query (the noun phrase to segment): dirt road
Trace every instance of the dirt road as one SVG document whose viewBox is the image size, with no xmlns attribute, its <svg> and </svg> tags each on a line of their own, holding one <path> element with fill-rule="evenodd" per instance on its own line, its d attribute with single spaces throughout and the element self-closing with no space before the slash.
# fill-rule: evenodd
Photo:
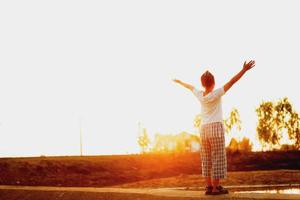
<svg viewBox="0 0 300 200">
<path fill-rule="evenodd" d="M 287 200 L 293 200 L 300 199 L 300 195 L 290 195 L 268 194 L 232 194 L 215 197 L 210 197 L 203 195 L 203 191 L 188 191 L 169 188 L 153 189 L 140 189 L 108 188 L 102 188 L 80 187 L 54 187 L 32 186 L 8 186 L 2 185 L 0 188 L 0 199 L 10 200 L 14 199 L 33 200 L 53 199 L 60 200 L 87 200 L 91 199 L 96 200 L 125 200 L 129 199 L 150 200 L 173 200 L 186 199 L 190 200 L 209 199 L 231 199 L 237 200 L 241 199 L 246 200 L 278 199 Z"/>
</svg>

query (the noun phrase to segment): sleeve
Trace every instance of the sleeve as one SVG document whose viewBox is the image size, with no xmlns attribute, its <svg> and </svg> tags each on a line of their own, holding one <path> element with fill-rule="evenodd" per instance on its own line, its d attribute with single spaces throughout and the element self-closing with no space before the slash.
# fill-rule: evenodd
<svg viewBox="0 0 300 200">
<path fill-rule="evenodd" d="M 202 92 L 194 87 L 194 90 L 193 88 L 192 92 L 195 96 L 196 98 L 200 100 L 202 96 L 201 92 L 202 94 Z"/>
</svg>

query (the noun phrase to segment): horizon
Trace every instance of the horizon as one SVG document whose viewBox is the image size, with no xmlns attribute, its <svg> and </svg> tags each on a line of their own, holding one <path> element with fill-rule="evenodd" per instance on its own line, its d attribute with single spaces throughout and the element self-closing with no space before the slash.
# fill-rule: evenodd
<svg viewBox="0 0 300 200">
<path fill-rule="evenodd" d="M 225 119 L 233 108 L 238 108 L 242 123 L 242 131 L 231 133 L 238 139 L 245 136 L 255 143 L 254 150 L 259 150 L 256 135 L 257 118 L 255 110 L 262 101 L 276 101 L 287 96 L 297 112 L 300 112 L 300 94 L 297 90 L 298 70 L 298 60 L 297 55 L 300 45 L 300 30 L 296 25 L 300 16 L 295 2 L 252 1 L 242 2 L 231 1 L 221 2 L 211 1 L 203 3 L 196 1 L 186 3 L 175 1 L 153 2 L 142 3 L 138 1 L 97 2 L 93 1 L 87 4 L 78 1 L 28 2 L 19 1 L 19 5 L 9 2 L 0 2 L 0 52 L 2 56 L 0 60 L 1 71 L 0 76 L 1 93 L 0 104 L 0 157 L 63 156 L 73 156 L 80 155 L 80 128 L 83 135 L 83 155 L 119 155 L 140 153 L 137 138 L 139 131 L 138 123 L 147 129 L 151 139 L 156 133 L 167 134 L 177 134 L 181 132 L 196 133 L 193 123 L 194 118 L 200 111 L 199 103 L 192 93 L 172 82 L 174 77 L 201 88 L 199 78 L 204 71 L 209 70 L 214 74 L 216 81 L 216 89 L 222 86 L 241 69 L 245 60 L 256 60 L 256 67 L 247 73 L 223 98 L 223 115 Z"/>
</svg>

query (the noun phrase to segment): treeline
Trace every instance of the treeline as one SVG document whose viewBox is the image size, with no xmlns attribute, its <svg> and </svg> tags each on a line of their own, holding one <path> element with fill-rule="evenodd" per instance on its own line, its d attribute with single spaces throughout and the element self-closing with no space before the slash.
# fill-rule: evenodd
<svg viewBox="0 0 300 200">
<path fill-rule="evenodd" d="M 141 149 L 141 153 L 177 153 L 198 152 L 200 149 L 200 137 L 197 135 L 185 132 L 183 132 L 174 135 L 170 134 L 165 135 L 161 134 L 156 134 L 153 141 L 151 141 L 145 131 L 139 138 L 139 142 Z M 233 137 L 226 149 L 230 152 L 248 152 L 252 151 L 253 146 L 248 138 L 244 137 L 241 141 L 238 141 Z"/>
<path fill-rule="evenodd" d="M 177 153 L 196 152 L 200 150 L 200 138 L 198 133 L 193 133 L 183 132 L 176 134 L 158 134 L 160 133 L 155 134 L 154 140 L 152 142 L 150 139 L 146 128 L 143 128 L 138 138 L 138 143 L 141 149 L 141 153 Z M 251 151 L 253 146 L 248 138 L 244 138 L 240 141 L 235 140 L 237 139 L 232 138 L 230 143 L 227 149 L 232 152 L 239 151 Z M 239 131 L 241 128 L 241 123 L 239 113 L 237 109 L 233 109 L 231 112 L 229 117 L 225 120 L 224 119 L 225 130 L 228 134 L 235 126 Z M 197 115 L 194 120 L 194 127 L 199 129 L 201 125 L 201 119 L 200 115 Z"/>
<path fill-rule="evenodd" d="M 256 112 L 258 117 L 257 134 L 260 142 L 264 150 L 281 150 L 285 151 L 290 150 L 300 150 L 300 120 L 299 115 L 295 110 L 287 98 L 278 100 L 277 102 L 263 102 L 257 107 Z M 197 152 L 200 148 L 200 138 L 198 133 L 189 133 L 184 131 L 177 134 L 164 134 L 156 133 L 152 142 L 150 139 L 146 128 L 143 128 L 138 137 L 138 143 L 141 149 L 141 153 L 174 153 Z M 249 139 L 246 137 L 239 141 L 234 136 L 227 147 L 228 152 L 249 152 L 253 150 L 253 145 Z M 239 113 L 237 109 L 233 109 L 228 117 L 224 120 L 225 130 L 226 133 L 230 133 L 234 127 L 239 131 L 241 130 L 241 122 Z M 200 115 L 197 115 L 194 120 L 194 127 L 198 129 L 201 127 L 201 119 Z M 289 143 L 281 143 L 281 140 L 284 136 L 289 139 Z"/>
</svg>

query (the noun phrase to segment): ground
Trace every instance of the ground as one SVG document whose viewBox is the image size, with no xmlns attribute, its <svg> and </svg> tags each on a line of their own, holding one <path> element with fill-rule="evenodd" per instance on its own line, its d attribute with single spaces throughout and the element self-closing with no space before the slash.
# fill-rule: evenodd
<svg viewBox="0 0 300 200">
<path fill-rule="evenodd" d="M 243 193 L 245 194 L 232 193 L 224 195 L 214 196 L 207 196 L 203 194 L 203 191 L 189 191 L 177 189 L 164 188 L 158 189 L 133 189 L 111 188 L 74 187 L 57 187 L 29 186 L 0 186 L 0 198 L 8 200 L 17 199 L 24 199 L 37 200 L 44 199 L 67 200 L 71 199 L 74 200 L 97 199 L 122 200 L 126 199 L 149 200 L 155 200 L 159 199 L 166 200 L 177 200 L 182 199 L 186 200 L 188 199 L 192 200 L 197 199 L 208 199 L 231 200 L 275 200 L 273 199 L 282 200 L 299 200 L 300 195 L 293 195 L 271 194 L 261 194 Z"/>
<path fill-rule="evenodd" d="M 222 181 L 222 185 L 238 185 L 236 186 L 243 185 L 262 185 L 285 184 L 300 184 L 300 170 L 264 170 L 265 171 L 229 172 L 228 174 L 228 178 Z M 149 187 L 153 188 L 170 187 L 195 187 L 204 186 L 205 183 L 201 175 L 181 175 L 181 176 L 153 179 L 144 181 L 140 181 L 132 183 L 117 185 L 114 187 L 131 188 L 144 188 Z"/>
<path fill-rule="evenodd" d="M 167 154 L 133 155 L 107 156 L 91 156 L 49 157 L 21 158 L 0 158 L 0 185 L 33 185 L 56 186 L 105 187 L 146 181 L 145 184 L 149 184 L 154 181 L 152 185 L 160 184 L 158 180 L 163 180 L 164 184 L 189 185 L 202 184 L 200 175 L 201 171 L 201 159 L 199 153 L 187 153 L 185 154 Z M 240 153 L 227 154 L 229 175 L 228 184 L 249 184 L 249 182 L 267 184 L 275 182 L 296 182 L 297 170 L 300 170 L 300 151 L 298 152 L 272 152 Z M 287 171 L 269 173 L 266 171 L 278 170 L 287 170 Z M 250 172 L 251 176 L 247 177 Z M 295 170 L 294 172 L 288 170 Z"/>
<path fill-rule="evenodd" d="M 0 199 L 28 199 L 32 200 L 39 199 L 51 199 L 64 200 L 73 199 L 77 200 L 86 199 L 99 199 L 124 200 L 129 199 L 152 200 L 160 199 L 164 200 L 179 199 L 206 199 L 200 187 L 206 186 L 200 174 L 201 170 L 200 161 L 200 157 L 198 153 L 187 154 L 134 155 L 108 156 L 66 157 L 9 158 L 0 158 Z M 240 153 L 228 154 L 228 167 L 229 169 L 228 178 L 221 183 L 226 186 L 233 186 L 229 191 L 239 190 L 233 187 L 245 185 L 294 184 L 300 185 L 300 152 L 262 152 L 258 153 Z M 232 194 L 218 199 L 261 199 L 260 196 Z M 262 199 L 286 199 L 286 196 L 274 195 Z M 38 186 L 48 186 L 48 188 L 42 188 Z M 290 199 L 300 199 L 300 197 L 294 197 Z M 32 186 L 30 189 L 23 186 Z M 95 189 L 97 192 L 90 191 Z M 8 189 L 6 185 L 10 185 Z"/>
</svg>

